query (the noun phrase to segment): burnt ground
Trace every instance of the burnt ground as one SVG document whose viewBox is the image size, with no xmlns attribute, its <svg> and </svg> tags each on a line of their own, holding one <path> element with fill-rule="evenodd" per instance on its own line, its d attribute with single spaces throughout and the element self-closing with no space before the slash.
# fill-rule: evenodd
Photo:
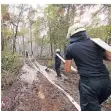
<svg viewBox="0 0 111 111">
<path fill-rule="evenodd" d="M 8 100 L 6 104 L 7 105 L 4 109 L 3 111 L 57 111 L 61 109 L 68 109 L 65 111 L 77 111 L 74 106 L 75 105 L 72 105 L 65 95 L 62 93 L 55 87 L 47 81 L 45 77 L 44 78 L 41 74 L 39 75 L 38 76 L 39 81 L 32 83 L 34 84 L 30 87 L 29 88 L 28 84 L 18 81 L 9 89 L 4 94 L 5 98 L 9 99 Z"/>
<path fill-rule="evenodd" d="M 61 66 L 61 73 L 62 73 L 67 77 L 69 78 L 63 81 L 65 82 L 62 83 L 57 81 L 56 84 L 58 84 L 60 86 L 73 97 L 74 97 L 74 99 L 79 105 L 79 95 L 78 86 L 79 78 L 79 74 L 76 74 L 72 72 L 73 73 L 65 73 L 63 69 L 63 63 Z M 111 111 L 111 103 L 104 102 L 102 105 L 102 111 Z M 47 65 L 49 61 L 50 60 L 42 60 L 38 59 L 40 60 L 37 59 L 37 62 L 38 60 L 40 64 L 43 65 L 47 66 Z M 111 76 L 111 63 L 109 62 L 105 62 L 106 65 L 110 73 L 110 78 Z M 76 67 L 74 63 L 73 62 L 73 66 Z"/>
<path fill-rule="evenodd" d="M 4 111 L 77 111 L 77 109 L 75 107 L 69 100 L 58 88 L 53 85 L 38 71 L 36 71 L 36 79 L 30 84 L 26 81 L 22 81 L 24 80 L 20 79 L 20 76 L 24 74 L 28 75 L 29 73 L 29 72 L 28 72 L 21 70 L 21 72 L 17 78 L 18 79 L 14 82 L 12 86 L 2 91 L 2 99 L 5 103 L 5 108 L 1 110 Z M 62 87 L 65 91 L 71 95 L 78 104 L 79 102 L 79 94 L 78 87 L 79 75 L 71 73 L 72 74 L 65 74 L 62 70 L 62 72 L 67 78 L 62 81 L 61 80 L 55 81 L 55 83 Z M 109 104 L 104 104 L 103 108 L 102 106 L 102 111 L 111 111 L 111 105 Z M 34 68 L 31 63 L 27 60 L 26 59 L 26 63 L 32 72 L 30 72 L 31 73 L 33 73 Z M 46 65 L 46 67 L 48 63 L 47 62 L 49 61 L 40 60 L 38 62 L 43 65 Z"/>
<path fill-rule="evenodd" d="M 33 83 L 32 84 L 28 84 L 28 83 L 23 81 L 19 79 L 10 87 L 8 88 L 1 92 L 3 92 L 2 99 L 5 103 L 6 104 L 4 109 L 1 110 L 4 111 L 77 111 L 77 110 L 74 106 L 68 99 L 59 89 L 54 86 L 39 72 L 37 72 L 37 80 L 33 81 Z M 21 75 L 20 73 L 19 77 L 24 73 L 28 73 L 26 72 L 21 71 Z M 31 66 L 30 63 L 26 63 L 29 65 L 27 66 Z M 32 67 L 31 67 L 32 69 L 34 68 Z"/>
</svg>

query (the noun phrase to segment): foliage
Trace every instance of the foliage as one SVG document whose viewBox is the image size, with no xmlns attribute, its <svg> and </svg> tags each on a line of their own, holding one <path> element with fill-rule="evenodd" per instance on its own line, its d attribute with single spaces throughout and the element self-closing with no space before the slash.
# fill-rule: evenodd
<svg viewBox="0 0 111 111">
<path fill-rule="evenodd" d="M 25 49 L 30 47 L 31 45 L 31 51 L 36 53 L 41 57 L 42 57 L 43 51 L 47 51 L 47 46 L 51 49 L 51 53 L 49 52 L 47 53 L 53 57 L 54 52 L 56 48 L 60 48 L 62 52 L 64 51 L 65 53 L 66 43 L 67 45 L 68 41 L 66 38 L 67 33 L 68 29 L 69 26 L 76 22 L 80 22 L 83 18 L 82 15 L 86 14 L 88 10 L 90 13 L 90 8 L 92 9 L 97 7 L 99 9 L 89 14 L 91 15 L 90 22 L 91 22 L 88 26 L 86 23 L 86 26 L 87 32 L 90 37 L 97 37 L 102 39 L 106 42 L 109 37 L 111 37 L 111 5 L 105 4 L 107 5 L 100 5 L 100 8 L 99 5 L 94 5 L 82 4 L 84 5 L 78 4 L 51 4 L 46 6 L 43 10 L 39 7 L 34 9 L 31 5 L 21 4 L 16 5 L 14 4 L 6 5 L 8 4 L 2 4 L 1 7 L 1 14 L 2 18 L 1 23 L 1 43 L 3 48 L 2 49 L 2 65 L 1 63 L 2 71 L 2 75 L 1 73 L 2 79 L 2 86 L 6 86 L 7 85 L 12 84 L 15 78 L 14 78 L 20 69 L 20 68 L 23 64 L 20 59 L 18 54 L 16 52 L 17 46 L 19 42 L 16 40 L 20 37 L 18 36 L 22 37 L 19 46 L 21 46 L 22 51 L 26 52 L 25 51 Z M 48 61 L 48 67 L 52 67 L 54 63 L 52 59 Z M 104 16 L 104 20 L 102 21 L 100 20 L 99 15 L 100 15 L 103 14 Z M 107 63 L 107 67 L 111 73 L 111 65 Z M 43 16 L 40 16 L 41 12 Z M 14 53 L 12 55 L 12 49 Z M 20 53 L 20 51 L 17 52 Z"/>
<path fill-rule="evenodd" d="M 17 53 L 13 54 L 11 54 L 13 53 L 7 50 L 4 51 L 2 51 L 1 56 L 2 54 L 1 58 L 2 66 L 1 65 L 3 71 L 4 70 L 13 72 L 14 70 L 15 69 L 16 69 L 18 61 L 19 61 L 19 55 Z"/>
<path fill-rule="evenodd" d="M 22 36 L 27 34 L 28 32 L 28 28 L 22 27 L 21 27 L 19 32 L 18 30 L 18 36 Z"/>
<path fill-rule="evenodd" d="M 11 38 L 13 34 L 11 30 L 11 29 L 8 28 L 4 26 L 3 28 L 2 26 L 2 31 L 4 39 L 5 38 L 10 37 Z"/>
<path fill-rule="evenodd" d="M 53 51 L 57 48 L 59 48 L 63 51 L 65 49 L 66 45 L 68 42 L 66 38 L 68 27 L 75 22 L 83 20 L 82 19 L 82 14 L 83 16 L 86 12 L 86 10 L 93 8 L 96 6 L 97 8 L 97 5 L 93 5 L 83 4 L 84 5 L 78 4 L 52 4 L 46 5 L 46 6 L 43 10 L 39 5 L 38 8 L 34 8 L 30 5 L 21 4 L 19 5 L 6 5 L 2 4 L 2 15 L 6 13 L 9 13 L 10 17 L 10 20 L 11 24 L 8 23 L 7 26 L 3 26 L 2 29 L 2 38 L 7 38 L 7 36 L 10 37 L 14 41 L 10 44 L 14 46 L 9 49 L 14 48 L 12 49 L 16 51 L 16 43 L 17 45 L 16 38 L 18 36 L 22 36 L 23 38 L 22 44 L 24 44 L 23 46 L 25 46 L 25 42 L 26 43 L 25 40 L 28 39 L 27 41 L 29 41 L 29 44 L 26 44 L 32 46 L 31 47 L 31 50 L 33 50 L 33 48 L 35 45 L 37 50 L 39 44 L 44 45 L 50 46 L 51 51 Z M 111 28 L 110 21 L 111 17 L 110 15 L 111 7 L 110 9 L 109 5 L 99 5 L 98 9 L 91 13 L 91 24 L 87 26 L 87 31 L 89 36 L 94 37 L 98 37 L 106 41 L 111 35 Z M 103 25 L 101 25 L 101 21 L 102 22 L 99 17 L 100 13 L 104 13 L 105 20 L 105 24 Z M 44 36 L 46 36 L 44 40 L 41 39 Z M 42 12 L 43 16 L 39 16 Z M 45 40 L 46 42 L 47 40 L 46 44 L 43 44 Z M 13 11 L 9 12 L 9 10 L 10 9 Z M 17 14 L 15 10 L 17 10 L 18 13 Z M 29 36 L 29 38 L 25 38 L 27 37 L 25 36 Z M 78 20 L 75 19 L 78 17 Z M 39 40 L 40 39 L 40 43 L 38 42 Z M 6 40 L 8 39 L 5 40 L 8 42 L 10 42 Z M 26 49 L 24 48 L 23 48 L 24 50 Z M 52 55 L 52 53 L 49 54 Z M 2 44 L 5 45 L 7 44 Z"/>
<path fill-rule="evenodd" d="M 107 40 L 111 35 L 111 26 L 107 25 L 105 26 L 96 27 L 92 28 L 91 26 L 86 28 L 87 30 L 88 35 L 93 38 L 100 38 L 104 40 L 104 41 L 108 41 Z"/>
<path fill-rule="evenodd" d="M 54 62 L 54 60 L 52 59 L 48 61 L 48 66 L 49 68 L 53 68 Z"/>
<path fill-rule="evenodd" d="M 3 18 L 7 12 L 8 14 L 8 5 L 5 4 L 1 4 L 1 14 Z"/>
<path fill-rule="evenodd" d="M 11 54 L 13 53 L 7 50 L 3 51 L 1 53 L 1 73 L 2 71 L 1 76 L 2 80 L 1 78 L 2 88 L 4 88 L 9 85 L 12 85 L 14 80 L 16 79 L 16 75 L 17 75 L 20 69 L 23 64 L 23 62 L 19 59 L 19 55 L 17 53 L 13 54 Z"/>
</svg>

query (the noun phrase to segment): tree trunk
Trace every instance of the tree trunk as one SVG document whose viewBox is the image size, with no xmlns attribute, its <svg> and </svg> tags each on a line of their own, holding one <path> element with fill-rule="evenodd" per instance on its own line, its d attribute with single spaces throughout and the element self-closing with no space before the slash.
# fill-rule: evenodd
<svg viewBox="0 0 111 111">
<path fill-rule="evenodd" d="M 5 50 L 4 49 L 4 38 L 2 32 L 1 33 L 1 51 Z"/>
<path fill-rule="evenodd" d="M 31 27 L 32 29 L 32 24 L 30 22 L 30 34 L 31 42 L 30 40 L 31 44 L 31 55 L 33 55 L 32 44 L 32 34 Z"/>
<path fill-rule="evenodd" d="M 15 43 L 16 41 L 14 36 L 13 41 L 13 55 L 15 51 L 16 50 Z"/>
<path fill-rule="evenodd" d="M 15 34 L 13 40 L 13 55 L 16 51 L 16 39 L 18 30 L 18 26 L 16 26 Z"/>
<path fill-rule="evenodd" d="M 69 17 L 70 5 L 69 6 L 68 4 L 66 17 L 67 25 L 65 30 L 66 36 L 68 31 L 69 25 Z M 63 47 L 64 45 L 64 55 L 66 52 L 66 38 L 64 41 Z"/>
<path fill-rule="evenodd" d="M 42 39 L 42 44 L 40 54 L 40 58 L 42 55 L 42 54 L 44 47 L 44 35 Z"/>
<path fill-rule="evenodd" d="M 53 49 L 52 42 L 50 43 L 51 51 L 51 57 L 53 57 Z"/>
<path fill-rule="evenodd" d="M 53 57 L 53 47 L 52 42 L 51 31 L 50 20 L 49 21 L 49 31 L 50 43 L 50 47 L 51 53 L 51 57 Z"/>
<path fill-rule="evenodd" d="M 73 4 L 72 9 L 72 24 L 74 24 L 75 12 L 75 6 Z"/>
<path fill-rule="evenodd" d="M 25 50 L 24 39 L 24 35 L 22 36 L 23 42 L 23 52 L 22 52 L 25 57 Z"/>
</svg>

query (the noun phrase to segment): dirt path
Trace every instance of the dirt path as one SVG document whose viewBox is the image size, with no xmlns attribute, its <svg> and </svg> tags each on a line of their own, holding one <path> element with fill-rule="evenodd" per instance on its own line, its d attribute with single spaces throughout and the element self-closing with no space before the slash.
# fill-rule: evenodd
<svg viewBox="0 0 111 111">
<path fill-rule="evenodd" d="M 57 84 L 62 88 L 73 97 L 75 101 L 79 104 L 79 93 L 78 89 L 79 75 L 77 74 L 72 73 L 70 74 L 65 74 L 63 71 L 62 74 L 63 72 L 62 76 L 64 79 L 63 81 L 59 80 L 61 81 L 55 81 L 56 85 Z M 111 105 L 110 104 L 106 104 L 106 103 L 102 105 L 101 111 L 111 111 Z M 38 60 L 40 64 L 44 65 L 48 65 L 46 64 L 48 63 L 42 60 Z M 54 75 L 55 72 L 52 70 L 49 71 Z M 49 75 L 50 77 L 50 72 Z M 65 78 L 64 77 L 65 75 Z"/>
<path fill-rule="evenodd" d="M 60 79 L 58 80 L 58 78 L 55 75 L 57 75 L 55 74 L 55 71 L 52 70 L 50 69 L 49 69 L 48 73 L 44 70 L 48 67 L 40 65 L 35 59 L 34 62 L 32 63 L 33 65 L 37 67 L 36 69 L 39 69 L 40 72 L 41 72 L 41 74 L 43 74 L 44 77 L 46 77 L 47 79 L 50 83 L 57 87 L 60 90 L 65 94 L 65 96 L 70 100 L 71 103 L 77 108 L 78 111 L 80 111 L 80 107 L 79 104 L 74 100 L 74 98 L 70 96 L 70 94 L 66 92 L 64 89 L 60 87 L 60 85 L 57 85 L 57 83 L 59 83 L 62 84 L 62 81 L 64 83 L 64 81 L 67 78 L 62 74 L 62 79 Z M 56 83 L 56 82 L 58 82 Z M 31 61 L 31 60 L 30 60 Z M 34 64 L 33 63 L 34 63 Z M 67 89 L 67 88 L 66 89 Z"/>
<path fill-rule="evenodd" d="M 39 64 L 37 61 L 33 60 L 33 65 L 30 60 L 27 59 L 26 58 L 24 67 L 23 67 L 21 72 L 17 78 L 17 81 L 9 88 L 4 91 L 3 90 L 3 95 L 2 97 L 6 104 L 5 108 L 1 111 L 78 111 L 76 107 L 75 108 L 76 101 L 78 105 L 79 104 L 79 100 L 78 83 L 79 78 L 78 75 L 72 74 L 62 74 L 62 79 L 58 79 L 54 70 L 51 69 L 50 68 L 48 74 L 45 70 L 46 67 Z M 106 108 L 102 108 L 102 111 L 111 111 L 111 109 Z M 63 91 L 58 88 L 57 86 L 63 89 Z M 51 81 L 55 82 L 52 84 Z M 53 84 L 55 84 L 58 85 L 56 86 Z M 48 78 L 48 79 L 45 78 L 49 77 Z M 70 97 L 71 99 L 71 100 L 69 99 Z M 67 96 L 68 94 L 68 98 Z"/>
<path fill-rule="evenodd" d="M 33 68 L 35 67 L 29 67 L 32 66 L 30 63 L 31 62 L 26 62 L 26 63 L 22 69 L 21 73 L 19 76 L 17 81 L 8 89 L 3 92 L 3 97 L 1 97 L 5 100 L 6 104 L 5 109 L 4 107 L 3 111 L 77 111 L 77 110 L 74 106 L 64 94 L 57 88 L 53 85 L 38 71 Z"/>
</svg>

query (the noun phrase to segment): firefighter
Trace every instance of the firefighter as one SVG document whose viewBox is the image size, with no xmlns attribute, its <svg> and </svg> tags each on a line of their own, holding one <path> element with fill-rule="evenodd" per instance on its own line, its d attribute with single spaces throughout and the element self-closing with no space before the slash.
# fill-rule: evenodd
<svg viewBox="0 0 111 111">
<path fill-rule="evenodd" d="M 26 57 L 28 57 L 28 51 L 27 50 L 25 51 Z"/>
<path fill-rule="evenodd" d="M 101 111 L 101 107 L 100 106 L 111 94 L 111 81 L 109 77 L 109 73 L 106 67 L 103 62 L 103 59 L 110 61 L 111 61 L 111 53 L 110 53 L 106 51 L 96 44 L 90 40 L 86 33 L 86 29 L 79 23 L 77 23 L 69 27 L 68 31 L 67 38 L 69 38 L 70 43 L 67 49 L 65 57 L 65 72 L 70 72 L 71 62 L 72 58 L 74 60 L 78 70 L 78 72 L 80 76 L 79 87 L 80 99 L 80 103 L 81 111 Z"/>
<path fill-rule="evenodd" d="M 56 76 L 61 78 L 60 68 L 61 62 L 61 61 L 57 55 L 55 53 L 55 69 L 57 74 L 58 75 Z M 56 53 L 60 55 L 60 49 L 56 49 Z"/>
</svg>

